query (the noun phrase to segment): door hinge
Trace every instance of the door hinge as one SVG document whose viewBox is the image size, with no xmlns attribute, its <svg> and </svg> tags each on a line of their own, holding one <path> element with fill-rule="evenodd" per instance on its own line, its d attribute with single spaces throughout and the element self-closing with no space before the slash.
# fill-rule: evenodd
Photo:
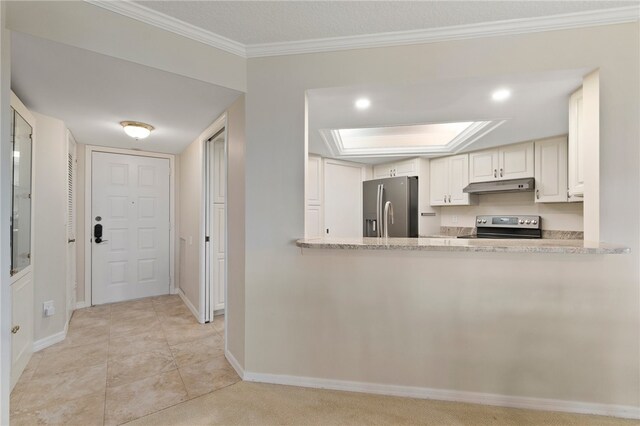
<svg viewBox="0 0 640 426">
<path fill-rule="evenodd" d="M 205 242 L 210 242 L 210 236 L 205 236 Z"/>
</svg>

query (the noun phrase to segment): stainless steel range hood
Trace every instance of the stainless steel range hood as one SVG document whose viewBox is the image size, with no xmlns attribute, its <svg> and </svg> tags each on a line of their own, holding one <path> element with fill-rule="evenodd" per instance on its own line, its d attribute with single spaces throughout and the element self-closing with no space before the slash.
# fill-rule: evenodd
<svg viewBox="0 0 640 426">
<path fill-rule="evenodd" d="M 530 192 L 534 190 L 535 185 L 534 178 L 524 178 L 522 179 L 515 179 L 498 181 L 486 182 L 472 183 L 463 189 L 463 192 L 471 194 L 484 194 L 497 193 L 520 192 Z"/>
</svg>

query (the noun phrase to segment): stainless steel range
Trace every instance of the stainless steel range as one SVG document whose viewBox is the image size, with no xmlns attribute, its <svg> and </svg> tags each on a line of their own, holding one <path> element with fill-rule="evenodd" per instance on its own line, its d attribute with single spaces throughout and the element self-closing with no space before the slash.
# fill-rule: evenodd
<svg viewBox="0 0 640 426">
<path fill-rule="evenodd" d="M 484 215 L 476 217 L 476 235 L 458 236 L 458 238 L 493 238 L 497 239 L 504 238 L 521 238 L 525 239 L 542 238 L 541 220 L 540 216 L 498 216 Z"/>
</svg>

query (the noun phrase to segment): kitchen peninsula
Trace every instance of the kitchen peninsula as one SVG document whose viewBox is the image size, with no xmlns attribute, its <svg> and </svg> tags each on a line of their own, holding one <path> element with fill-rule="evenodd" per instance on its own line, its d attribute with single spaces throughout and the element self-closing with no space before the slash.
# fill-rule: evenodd
<svg viewBox="0 0 640 426">
<path fill-rule="evenodd" d="M 330 249 L 353 250 L 398 250 L 421 251 L 468 252 L 528 253 L 596 254 L 622 254 L 631 252 L 629 248 L 622 246 L 581 240 L 555 239 L 524 240 L 518 239 L 463 239 L 452 237 L 418 238 L 359 238 L 318 238 L 300 239 L 295 242 L 297 246 L 304 249 Z"/>
</svg>

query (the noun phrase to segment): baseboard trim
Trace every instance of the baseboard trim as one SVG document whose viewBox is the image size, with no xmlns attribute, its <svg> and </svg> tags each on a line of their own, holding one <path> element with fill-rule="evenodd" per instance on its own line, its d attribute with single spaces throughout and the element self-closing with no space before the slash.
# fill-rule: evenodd
<svg viewBox="0 0 640 426">
<path fill-rule="evenodd" d="M 88 307 L 90 307 L 89 306 L 86 301 L 80 301 L 82 302 L 77 302 L 75 306 L 75 309 L 82 309 Z"/>
<path fill-rule="evenodd" d="M 41 339 L 34 341 L 33 346 L 33 352 L 37 352 L 53 345 L 62 341 L 66 338 L 68 327 L 69 322 L 67 321 L 64 328 L 62 331 Z"/>
<path fill-rule="evenodd" d="M 177 293 L 189 309 L 199 322 L 201 322 L 200 315 L 198 311 L 195 307 L 189 300 L 182 290 L 183 289 L 178 289 Z"/>
<path fill-rule="evenodd" d="M 239 377 L 244 380 L 245 374 L 244 370 L 238 361 L 229 350 L 225 350 L 225 356 L 228 361 L 235 370 Z"/>
<path fill-rule="evenodd" d="M 564 412 L 582 414 L 590 414 L 635 419 L 640 419 L 640 407 L 548 399 L 512 396 L 473 392 L 406 386 L 391 385 L 296 376 L 258 373 L 247 371 L 243 373 L 243 380 L 254 382 L 268 383 L 313 388 L 326 389 L 425 399 L 470 403 L 503 407 Z"/>
</svg>

